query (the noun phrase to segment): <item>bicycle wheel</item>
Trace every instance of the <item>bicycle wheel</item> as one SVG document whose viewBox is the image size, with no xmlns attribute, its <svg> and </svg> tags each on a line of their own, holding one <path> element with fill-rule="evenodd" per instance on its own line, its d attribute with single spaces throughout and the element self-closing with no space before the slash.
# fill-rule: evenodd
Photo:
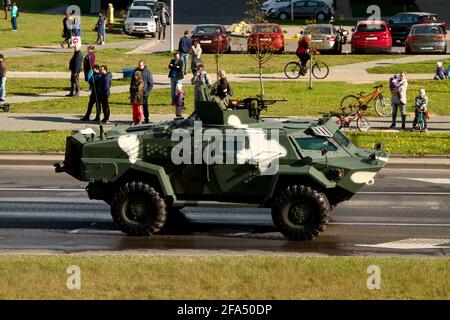
<svg viewBox="0 0 450 320">
<path fill-rule="evenodd" d="M 375 109 L 378 115 L 382 117 L 387 117 L 391 115 L 392 113 L 392 104 L 391 100 L 387 97 L 383 95 L 381 95 L 376 99 L 375 104 Z"/>
<path fill-rule="evenodd" d="M 290 62 L 288 63 L 287 63 L 284 69 L 284 72 L 287 78 L 292 79 L 296 79 L 300 76 L 301 72 L 301 65 L 297 62 Z"/>
<path fill-rule="evenodd" d="M 360 131 L 366 132 L 370 130 L 370 124 L 367 118 L 361 114 L 357 119 L 356 123 L 357 125 L 357 129 Z"/>
<path fill-rule="evenodd" d="M 324 79 L 328 76 L 329 72 L 329 66 L 322 62 L 316 62 L 312 67 L 312 72 L 313 76 L 317 79 Z"/>
<path fill-rule="evenodd" d="M 353 95 L 347 95 L 349 96 L 345 96 L 341 101 L 340 105 L 340 109 L 347 109 L 345 108 L 351 109 L 356 108 L 360 103 L 358 97 L 357 97 Z"/>
</svg>

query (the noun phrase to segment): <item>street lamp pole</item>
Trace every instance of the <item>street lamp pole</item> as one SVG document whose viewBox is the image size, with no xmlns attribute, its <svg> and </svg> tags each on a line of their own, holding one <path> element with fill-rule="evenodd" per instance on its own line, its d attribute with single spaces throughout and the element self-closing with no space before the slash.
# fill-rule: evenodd
<svg viewBox="0 0 450 320">
<path fill-rule="evenodd" d="M 170 52 L 173 53 L 174 51 L 174 0 L 171 0 L 170 3 L 171 20 L 170 25 Z"/>
<path fill-rule="evenodd" d="M 294 13 L 293 4 L 293 0 L 291 0 L 291 21 L 294 21 Z"/>
</svg>

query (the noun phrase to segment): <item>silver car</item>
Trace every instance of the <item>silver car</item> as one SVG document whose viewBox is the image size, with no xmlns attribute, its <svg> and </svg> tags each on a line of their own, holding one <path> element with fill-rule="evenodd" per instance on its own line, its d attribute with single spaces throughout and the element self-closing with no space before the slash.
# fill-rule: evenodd
<svg viewBox="0 0 450 320">
<path fill-rule="evenodd" d="M 153 12 L 149 7 L 143 6 L 132 6 L 128 9 L 124 24 L 124 33 L 132 35 L 142 35 L 144 36 L 149 34 L 153 37 L 156 37 L 157 27 L 155 19 Z"/>
<path fill-rule="evenodd" d="M 340 54 L 342 51 L 342 38 L 340 34 L 333 25 L 329 24 L 311 24 L 306 26 L 302 33 L 302 35 L 311 34 L 312 38 L 311 40 L 313 44 L 318 51 L 322 53 L 327 53 L 325 52 Z"/>
<path fill-rule="evenodd" d="M 444 31 L 440 24 L 421 24 L 419 25 L 414 25 L 411 29 L 409 34 L 406 39 L 405 50 L 406 53 L 447 53 L 446 31 Z"/>
</svg>

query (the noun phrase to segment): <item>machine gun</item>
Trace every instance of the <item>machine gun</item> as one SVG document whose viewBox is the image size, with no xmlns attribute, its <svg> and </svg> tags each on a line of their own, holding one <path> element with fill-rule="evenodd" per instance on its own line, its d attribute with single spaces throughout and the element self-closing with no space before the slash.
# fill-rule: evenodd
<svg viewBox="0 0 450 320">
<path fill-rule="evenodd" d="M 251 97 L 241 100 L 230 100 L 229 108 L 234 109 L 248 109 L 249 112 L 249 116 L 259 121 L 260 119 L 260 115 L 261 111 L 266 110 L 269 105 L 272 105 L 278 102 L 286 102 L 286 99 L 263 99 L 259 96 L 255 97 Z"/>
</svg>

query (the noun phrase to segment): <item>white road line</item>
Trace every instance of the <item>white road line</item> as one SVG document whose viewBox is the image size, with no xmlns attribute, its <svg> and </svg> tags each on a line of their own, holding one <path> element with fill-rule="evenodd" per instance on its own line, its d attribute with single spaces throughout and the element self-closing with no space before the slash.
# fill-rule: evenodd
<svg viewBox="0 0 450 320">
<path fill-rule="evenodd" d="M 372 194 L 389 195 L 393 194 L 398 195 L 450 195 L 450 192 L 398 192 L 392 191 L 394 192 L 380 191 L 361 191 L 356 194 Z M 84 192 L 87 191 L 83 188 L 76 189 L 74 188 L 69 189 L 55 188 L 0 188 L 0 192 L 3 191 L 40 191 L 63 192 Z"/>
<path fill-rule="evenodd" d="M 450 246 L 442 246 L 445 244 L 450 244 L 450 239 L 441 239 L 419 238 L 412 238 L 408 239 L 404 239 L 395 241 L 375 244 L 356 244 L 353 246 L 366 247 L 378 248 L 389 249 L 405 250 L 432 249 L 450 249 Z"/>
<path fill-rule="evenodd" d="M 415 181 L 428 183 L 433 184 L 440 184 L 438 185 L 446 184 L 450 184 L 450 179 L 446 178 L 412 178 L 396 177 L 399 179 L 410 180 Z"/>
<path fill-rule="evenodd" d="M 401 226 L 422 227 L 450 227 L 450 224 L 436 224 L 416 223 L 368 223 L 360 222 L 362 223 L 357 222 L 351 223 L 353 222 L 332 222 L 328 224 L 331 225 L 343 225 L 364 226 Z"/>
</svg>

